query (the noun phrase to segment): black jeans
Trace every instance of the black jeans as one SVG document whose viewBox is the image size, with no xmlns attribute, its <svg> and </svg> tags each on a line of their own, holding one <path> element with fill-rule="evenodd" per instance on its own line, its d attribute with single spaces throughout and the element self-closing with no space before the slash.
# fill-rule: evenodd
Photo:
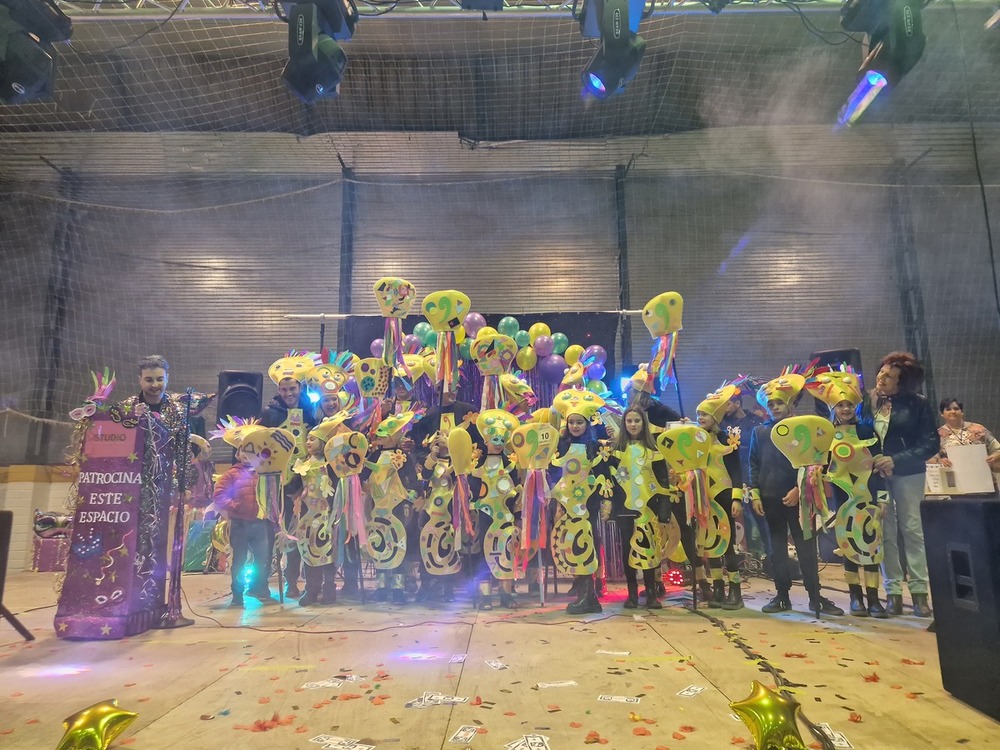
<svg viewBox="0 0 1000 750">
<path fill-rule="evenodd" d="M 811 597 L 819 596 L 818 561 L 817 542 L 815 534 L 808 540 L 804 539 L 799 520 L 799 510 L 798 505 L 790 507 L 783 505 L 780 498 L 761 497 L 770 534 L 770 559 L 776 590 L 779 595 L 787 596 L 792 584 L 788 555 L 788 537 L 790 533 L 796 549 L 801 570 L 804 586 Z"/>
</svg>

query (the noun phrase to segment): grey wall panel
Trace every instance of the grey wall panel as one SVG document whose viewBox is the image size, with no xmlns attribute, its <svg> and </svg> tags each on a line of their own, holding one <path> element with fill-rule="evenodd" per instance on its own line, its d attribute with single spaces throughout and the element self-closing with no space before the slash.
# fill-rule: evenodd
<svg viewBox="0 0 1000 750">
<path fill-rule="evenodd" d="M 415 284 L 421 301 L 427 292 L 454 287 L 469 294 L 474 311 L 515 314 L 550 311 L 609 310 L 618 308 L 617 254 L 614 215 L 613 178 L 568 178 L 541 176 L 439 184 L 363 183 L 358 185 L 359 220 L 357 228 L 353 284 L 354 313 L 378 313 L 371 286 L 382 275 L 401 275 Z M 417 321 L 411 318 L 407 330 Z"/>
</svg>

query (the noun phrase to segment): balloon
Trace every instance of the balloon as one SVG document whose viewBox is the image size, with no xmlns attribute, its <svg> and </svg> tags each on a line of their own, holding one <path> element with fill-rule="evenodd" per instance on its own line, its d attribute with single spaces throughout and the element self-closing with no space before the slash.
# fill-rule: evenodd
<svg viewBox="0 0 1000 750">
<path fill-rule="evenodd" d="M 539 357 L 547 357 L 553 353 L 554 345 L 553 339 L 547 335 L 541 335 L 534 339 L 533 344 L 532 344 Z"/>
<path fill-rule="evenodd" d="M 565 359 L 560 355 L 552 354 L 539 361 L 539 372 L 544 381 L 554 383 L 558 383 L 562 380 L 566 367 Z"/>
<path fill-rule="evenodd" d="M 117 699 L 107 699 L 79 711 L 63 720 L 64 734 L 58 745 L 56 750 L 75 750 L 79 748 L 87 748 L 91 750 L 104 750 L 137 718 L 138 714 L 124 710 L 118 707 Z"/>
<path fill-rule="evenodd" d="M 594 364 L 605 364 L 607 357 L 607 352 L 601 345 L 590 345 L 584 352 L 582 356 L 584 363 L 588 366 Z"/>
<path fill-rule="evenodd" d="M 523 348 L 531 344 L 531 338 L 529 333 L 525 330 L 518 330 L 513 336 L 518 346 Z"/>
<path fill-rule="evenodd" d="M 588 379 L 593 380 L 602 380 L 606 374 L 606 369 L 604 365 L 595 363 L 587 367 L 586 372 Z"/>
<path fill-rule="evenodd" d="M 422 345 L 421 339 L 417 336 L 413 334 L 409 334 L 403 337 L 402 342 L 403 349 L 405 353 L 416 353 Z"/>
<path fill-rule="evenodd" d="M 459 355 L 462 359 L 466 360 L 470 359 L 471 355 L 470 346 L 471 348 L 471 339 L 467 338 L 458 346 Z"/>
<path fill-rule="evenodd" d="M 484 317 L 478 313 L 470 312 L 464 318 L 463 324 L 468 335 L 475 337 L 479 330 L 486 325 L 486 321 Z"/>
<path fill-rule="evenodd" d="M 599 394 L 607 392 L 609 390 L 607 386 L 603 381 L 599 380 L 592 380 L 587 383 L 586 389 L 594 393 Z"/>
<path fill-rule="evenodd" d="M 454 332 L 456 344 L 460 344 L 465 341 L 468 335 L 464 326 L 459 326 Z"/>
<path fill-rule="evenodd" d="M 431 329 L 421 340 L 424 347 L 435 348 L 437 343 L 438 333 Z"/>
<path fill-rule="evenodd" d="M 554 353 L 559 354 L 564 354 L 570 344 L 567 336 L 559 331 L 550 335 L 554 343 Z"/>
<path fill-rule="evenodd" d="M 752 694 L 742 701 L 731 702 L 730 706 L 740 717 L 750 730 L 756 745 L 761 750 L 804 750 L 805 746 L 796 723 L 796 715 L 800 708 L 799 703 L 793 699 L 785 697 L 769 689 L 757 681 L 752 681 Z"/>
<path fill-rule="evenodd" d="M 504 316 L 497 325 L 497 330 L 502 334 L 512 337 L 516 334 L 520 327 L 517 319 L 511 316 Z"/>
<path fill-rule="evenodd" d="M 427 321 L 420 321 L 413 327 L 413 334 L 422 340 L 426 337 L 428 333 L 433 332 L 433 328 Z"/>
<path fill-rule="evenodd" d="M 345 383 L 342 390 L 352 395 L 356 399 L 360 399 L 360 390 L 356 379 L 351 375 Z"/>
<path fill-rule="evenodd" d="M 381 338 L 376 338 L 371 342 L 370 347 L 370 351 L 373 357 L 381 357 L 384 352 L 384 340 Z"/>
<path fill-rule="evenodd" d="M 480 327 L 473 338 L 484 338 L 490 336 L 495 336 L 499 335 L 497 330 L 495 328 L 488 326 Z"/>
<path fill-rule="evenodd" d="M 527 346 L 520 349 L 516 356 L 516 362 L 519 368 L 525 371 L 531 370 L 537 363 L 537 353 L 531 346 Z"/>
<path fill-rule="evenodd" d="M 578 344 L 574 344 L 567 347 L 563 355 L 568 365 L 572 366 L 579 361 L 584 352 L 584 348 Z"/>
<path fill-rule="evenodd" d="M 531 343 L 534 344 L 535 340 L 540 336 L 551 336 L 551 331 L 548 325 L 537 321 L 536 323 L 532 324 L 528 330 Z"/>
</svg>

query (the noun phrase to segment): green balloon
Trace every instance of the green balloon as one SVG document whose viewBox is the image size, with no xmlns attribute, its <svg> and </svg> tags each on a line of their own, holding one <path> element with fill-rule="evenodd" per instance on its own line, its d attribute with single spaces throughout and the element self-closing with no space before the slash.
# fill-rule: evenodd
<svg viewBox="0 0 1000 750">
<path fill-rule="evenodd" d="M 518 320 L 511 316 L 504 316 L 499 322 L 497 326 L 497 331 L 501 334 L 514 337 L 520 328 Z"/>
<path fill-rule="evenodd" d="M 514 339 L 519 348 L 523 348 L 531 344 L 530 335 L 527 330 L 517 330 L 513 336 Z"/>
<path fill-rule="evenodd" d="M 438 337 L 438 333 L 433 330 L 428 323 L 428 328 L 430 328 L 422 338 L 422 342 L 424 346 L 433 348 L 436 347 Z"/>
<path fill-rule="evenodd" d="M 413 334 L 423 341 L 429 332 L 434 332 L 432 327 L 427 321 L 420 321 L 414 327 Z"/>
<path fill-rule="evenodd" d="M 554 345 L 553 350 L 555 354 L 562 355 L 569 346 L 569 340 L 567 336 L 559 331 L 551 335 Z"/>
<path fill-rule="evenodd" d="M 471 344 L 471 338 L 466 338 L 458 347 L 459 354 L 463 359 L 467 360 L 471 358 L 471 352 L 470 348 Z"/>
</svg>

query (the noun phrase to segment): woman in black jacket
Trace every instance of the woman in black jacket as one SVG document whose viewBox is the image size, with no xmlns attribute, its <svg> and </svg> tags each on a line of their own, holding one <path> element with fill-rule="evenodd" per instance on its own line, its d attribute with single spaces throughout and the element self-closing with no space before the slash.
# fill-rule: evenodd
<svg viewBox="0 0 1000 750">
<path fill-rule="evenodd" d="M 919 361 L 910 352 L 892 352 L 882 359 L 870 403 L 866 405 L 861 421 L 872 425 L 881 442 L 883 453 L 874 459 L 873 469 L 883 477 L 889 497 L 883 524 L 883 554 L 882 571 L 890 615 L 902 615 L 902 590 L 904 570 L 916 617 L 930 617 L 932 613 L 928 601 L 927 567 L 920 504 L 924 496 L 926 461 L 939 453 L 940 443 L 936 421 L 930 403 L 916 391 L 923 381 L 924 370 Z M 898 537 L 903 534 L 905 560 L 901 560 Z"/>
</svg>

